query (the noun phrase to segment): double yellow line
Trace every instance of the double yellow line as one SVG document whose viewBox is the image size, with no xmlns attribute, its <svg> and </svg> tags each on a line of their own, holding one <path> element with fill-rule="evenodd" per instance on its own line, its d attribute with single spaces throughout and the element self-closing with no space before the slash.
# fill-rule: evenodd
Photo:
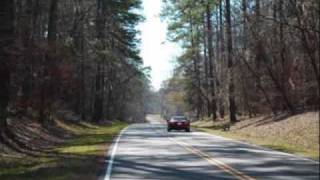
<svg viewBox="0 0 320 180">
<path fill-rule="evenodd" d="M 184 148 L 190 152 L 206 160 L 211 164 L 218 167 L 224 171 L 232 175 L 238 179 L 241 180 L 255 180 L 255 178 L 249 176 L 235 169 L 219 160 L 215 159 L 211 156 L 183 142 L 175 140 L 175 139 L 168 137 L 170 140 L 176 143 Z"/>
</svg>

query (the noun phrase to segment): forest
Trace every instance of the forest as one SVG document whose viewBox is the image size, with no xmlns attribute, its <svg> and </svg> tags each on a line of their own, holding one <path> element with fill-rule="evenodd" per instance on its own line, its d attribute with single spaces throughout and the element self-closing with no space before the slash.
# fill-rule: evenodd
<svg viewBox="0 0 320 180">
<path fill-rule="evenodd" d="M 162 17 L 164 21 L 168 22 L 168 39 L 179 44 L 183 50 L 183 54 L 177 58 L 177 64 L 171 78 L 164 82 L 159 92 L 163 115 L 188 112 L 195 119 L 209 117 L 214 121 L 218 119 L 228 118 L 230 122 L 234 123 L 238 121 L 237 116 L 245 115 L 251 117 L 266 114 L 278 115 L 284 113 L 295 114 L 307 111 L 319 111 L 320 76 L 319 72 L 320 62 L 320 2 L 316 0 L 184 0 L 177 1 L 172 0 L 163 0 Z"/>
<path fill-rule="evenodd" d="M 149 68 L 144 66 L 139 54 L 139 40 L 137 36 L 138 32 L 135 27 L 139 22 L 143 21 L 143 17 L 138 13 L 141 8 L 141 0 L 120 1 L 114 0 L 27 0 L 5 0 L 0 2 L 0 47 L 0 123 L 1 141 L 5 142 L 10 133 L 10 117 L 26 117 L 36 120 L 45 126 L 52 123 L 56 114 L 63 110 L 73 111 L 76 115 L 75 120 L 86 120 L 97 123 L 104 121 L 120 120 L 127 121 L 136 121 L 144 119 L 145 100 L 149 90 Z"/>
</svg>

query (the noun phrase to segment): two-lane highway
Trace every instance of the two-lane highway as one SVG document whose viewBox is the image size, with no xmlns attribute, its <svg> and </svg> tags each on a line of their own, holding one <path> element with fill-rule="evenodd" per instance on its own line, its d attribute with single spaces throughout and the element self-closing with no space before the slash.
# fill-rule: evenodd
<svg viewBox="0 0 320 180">
<path fill-rule="evenodd" d="M 259 147 L 253 146 L 200 132 L 193 132 L 189 133 L 183 132 L 172 132 L 168 133 L 164 124 L 158 123 L 154 120 L 150 119 L 151 123 L 129 125 L 131 126 L 124 130 L 112 147 L 109 153 L 108 164 L 105 180 L 114 179 L 124 180 L 131 179 L 139 179 L 194 180 L 199 179 L 203 180 L 208 179 L 278 179 L 280 180 L 311 179 L 319 180 L 319 163 L 309 160 L 278 152 L 264 149 Z"/>
</svg>

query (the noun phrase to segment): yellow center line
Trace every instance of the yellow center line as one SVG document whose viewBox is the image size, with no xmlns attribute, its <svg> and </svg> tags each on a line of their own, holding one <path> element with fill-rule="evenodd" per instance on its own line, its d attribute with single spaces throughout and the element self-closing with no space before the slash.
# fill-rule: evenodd
<svg viewBox="0 0 320 180">
<path fill-rule="evenodd" d="M 218 167 L 224 171 L 232 175 L 238 179 L 241 180 L 255 180 L 255 178 L 249 176 L 235 169 L 223 162 L 216 159 L 204 152 L 197 149 L 186 143 L 178 141 L 172 138 L 168 137 L 170 140 L 185 148 L 185 149 L 198 156 L 206 160 L 211 164 Z"/>
</svg>

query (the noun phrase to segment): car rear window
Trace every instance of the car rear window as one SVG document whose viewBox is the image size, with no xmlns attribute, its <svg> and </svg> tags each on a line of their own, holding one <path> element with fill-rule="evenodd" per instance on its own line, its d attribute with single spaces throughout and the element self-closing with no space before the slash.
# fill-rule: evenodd
<svg viewBox="0 0 320 180">
<path fill-rule="evenodd" d="M 182 121 L 187 120 L 187 118 L 182 116 L 177 116 L 172 118 L 177 121 Z"/>
</svg>

